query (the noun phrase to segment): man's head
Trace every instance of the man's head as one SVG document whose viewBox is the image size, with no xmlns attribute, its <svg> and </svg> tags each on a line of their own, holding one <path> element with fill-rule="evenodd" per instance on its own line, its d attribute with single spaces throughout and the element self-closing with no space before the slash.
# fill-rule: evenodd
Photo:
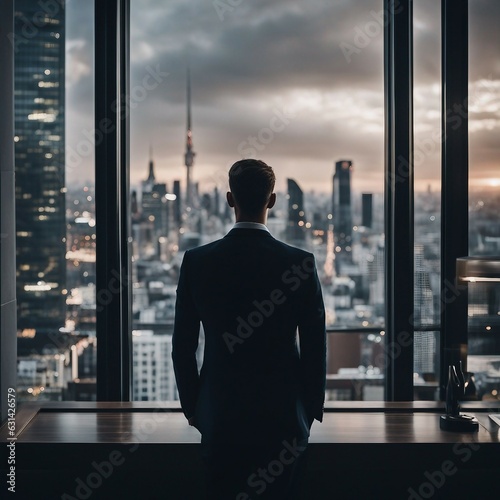
<svg viewBox="0 0 500 500">
<path fill-rule="evenodd" d="M 265 214 L 266 209 L 274 206 L 276 196 L 273 192 L 275 184 L 275 176 L 272 168 L 262 161 L 253 159 L 244 159 L 233 164 L 229 171 L 229 179 L 230 193 L 228 193 L 228 202 L 231 207 L 236 206 L 238 213 L 246 217 L 257 218 Z"/>
</svg>

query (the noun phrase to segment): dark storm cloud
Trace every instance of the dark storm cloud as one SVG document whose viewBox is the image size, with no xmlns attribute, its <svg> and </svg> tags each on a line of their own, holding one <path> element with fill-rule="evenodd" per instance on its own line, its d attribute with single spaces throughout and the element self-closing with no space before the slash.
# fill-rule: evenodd
<svg viewBox="0 0 500 500">
<path fill-rule="evenodd" d="M 149 1 L 144 8 L 133 10 L 137 16 L 133 36 L 133 81 L 139 82 L 146 64 L 159 64 L 169 75 L 162 91 L 151 95 L 138 112 L 144 119 L 137 118 L 137 131 L 140 122 L 149 130 L 153 141 L 162 135 L 164 148 L 158 151 L 170 157 L 163 163 L 167 169 L 171 159 L 177 169 L 181 160 L 186 96 L 185 84 L 187 59 L 192 70 L 193 124 L 199 174 L 210 156 L 220 155 L 222 149 L 233 160 L 239 156 L 239 145 L 268 125 L 276 107 L 290 105 L 290 98 L 296 90 L 333 93 L 347 88 L 377 93 L 380 119 L 383 96 L 382 66 L 383 20 L 378 23 L 378 35 L 365 37 L 366 46 L 360 48 L 355 45 L 357 33 L 362 32 L 367 24 L 377 27 L 377 15 L 381 10 L 379 2 L 346 2 L 272 2 L 243 2 L 231 12 L 225 12 L 222 22 L 212 2 L 168 3 L 168 9 L 154 8 L 162 3 Z M 276 134 L 273 142 L 257 151 L 263 156 L 281 154 L 284 162 L 290 157 L 314 161 L 321 157 L 325 162 L 325 169 L 331 170 L 336 154 L 361 154 L 358 137 L 350 137 L 342 123 L 328 123 L 318 108 L 315 113 L 304 104 L 302 111 L 282 133 Z M 368 136 L 364 149 L 376 161 L 381 162 L 381 148 Z M 162 133 L 153 124 L 150 113 L 154 107 L 164 111 Z M 356 48 L 348 63 L 342 51 L 342 41 Z M 147 148 L 137 137 L 137 162 Z M 328 105 L 339 107 L 342 103 L 331 103 L 332 96 Z M 375 141 L 382 142 L 381 134 Z"/>
<path fill-rule="evenodd" d="M 93 2 L 78 0 L 66 0 L 66 136 L 67 158 L 66 176 L 69 183 L 76 181 L 84 182 L 91 181 L 94 177 L 93 166 L 93 154 L 88 152 L 92 150 L 89 146 L 89 139 L 92 135 L 94 126 L 93 117 L 94 90 L 93 85 Z M 76 156 L 74 151 L 81 149 L 85 154 Z"/>
<path fill-rule="evenodd" d="M 220 22 L 212 2 L 196 2 L 175 4 L 162 11 L 154 9 L 150 14 L 147 8 L 141 9 L 134 35 L 134 43 L 147 45 L 153 48 L 157 59 L 170 68 L 184 70 L 188 53 L 191 66 L 201 79 L 198 94 L 199 103 L 234 95 L 257 96 L 280 89 L 307 87 L 333 89 L 348 86 L 371 88 L 380 87 L 382 54 L 382 28 L 379 35 L 368 39 L 368 45 L 353 55 L 351 63 L 347 62 L 340 47 L 341 42 L 353 43 L 356 26 L 363 28 L 366 23 L 375 21 L 371 13 L 380 2 L 371 1 L 357 2 L 356 9 L 330 2 L 273 2 L 271 10 L 267 2 L 253 2 L 250 7 L 244 2 Z M 171 99 L 175 102 L 184 96 L 172 92 Z M 141 63 L 135 63 L 134 70 L 141 71 Z M 145 6 L 160 3 L 151 1 Z"/>
<path fill-rule="evenodd" d="M 469 36 L 470 40 L 469 49 L 469 54 L 470 76 L 473 81 L 477 79 L 489 77 L 495 79 L 500 78 L 500 33 L 498 28 L 500 17 L 500 2 L 488 0 L 475 0 L 469 3 Z"/>
<path fill-rule="evenodd" d="M 156 168 L 165 179 L 183 178 L 182 162 L 186 121 L 186 68 L 191 67 L 194 147 L 197 154 L 194 175 L 199 179 L 209 178 L 211 169 L 222 167 L 239 157 L 242 143 L 267 128 L 277 109 L 294 108 L 296 115 L 268 144 L 260 144 L 259 157 L 272 157 L 293 170 L 297 164 L 324 165 L 319 176 L 317 169 L 305 169 L 298 182 L 317 184 L 330 177 L 334 161 L 340 157 L 352 158 L 356 166 L 355 182 L 372 177 L 379 181 L 383 158 L 383 3 L 379 0 L 308 1 L 262 0 L 203 1 L 132 0 L 131 72 L 132 88 L 139 87 L 152 67 L 168 74 L 155 89 L 149 91 L 136 102 L 131 114 L 132 179 L 144 178 L 150 144 L 154 145 Z M 438 1 L 423 0 L 414 4 L 415 76 L 417 130 L 419 139 L 436 127 L 436 113 L 440 113 L 439 96 L 431 89 L 440 85 L 440 22 Z M 92 73 L 84 74 L 85 65 L 89 65 L 90 36 L 84 25 L 93 23 L 81 0 L 69 0 L 74 9 L 72 22 L 68 23 L 68 41 L 74 43 L 71 53 L 81 64 L 70 89 L 71 104 L 77 111 L 77 125 L 90 116 L 89 95 L 92 90 Z M 487 29 L 471 29 L 471 77 L 492 75 L 492 60 L 500 74 L 498 44 L 491 43 L 500 13 L 500 5 L 478 0 L 471 8 L 471 17 Z M 436 178 L 438 170 L 433 163 L 437 158 L 418 167 L 422 177 Z M 496 12 L 483 12 L 486 2 Z M 480 119 L 484 110 L 476 110 Z M 483 64 L 483 55 L 490 61 Z"/>
<path fill-rule="evenodd" d="M 86 0 L 66 0 L 66 12 L 71 14 L 66 16 L 66 29 L 67 39 L 83 39 L 90 41 L 93 36 L 93 13 L 94 11 L 93 2 Z"/>
</svg>

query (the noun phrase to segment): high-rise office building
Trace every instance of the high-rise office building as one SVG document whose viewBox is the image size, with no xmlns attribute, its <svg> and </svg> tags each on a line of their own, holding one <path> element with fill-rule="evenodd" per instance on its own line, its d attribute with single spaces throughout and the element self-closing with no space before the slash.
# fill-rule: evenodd
<svg viewBox="0 0 500 500">
<path fill-rule="evenodd" d="M 220 214 L 220 194 L 218 189 L 217 186 L 214 188 L 213 197 L 213 214 L 218 217 Z"/>
<path fill-rule="evenodd" d="M 143 181 L 142 186 L 142 199 L 141 201 L 143 217 L 153 223 L 155 235 L 157 237 L 166 236 L 168 233 L 168 205 L 166 197 L 167 191 L 166 183 L 157 183 L 154 172 L 154 162 L 151 154 L 149 165 L 149 172 L 147 180 Z"/>
<path fill-rule="evenodd" d="M 155 334 L 152 330 L 135 330 L 132 337 L 133 343 L 133 401 L 170 401 L 179 399 L 171 355 L 172 347 L 172 334 L 168 333 Z M 198 368 L 202 366 L 204 347 L 204 335 L 203 328 L 201 328 L 198 350 L 196 355 Z"/>
<path fill-rule="evenodd" d="M 15 4 L 15 148 L 17 276 L 18 328 L 49 332 L 56 331 L 65 325 L 66 264 L 65 176 L 65 1 L 57 2 L 58 8 L 49 13 L 44 11 L 37 0 L 17 0 Z M 26 26 L 34 27 L 26 36 Z"/>
<path fill-rule="evenodd" d="M 180 227 L 182 220 L 182 203 L 180 181 L 175 179 L 173 182 L 173 193 L 175 196 L 173 211 L 173 220 L 177 227 Z"/>
<path fill-rule="evenodd" d="M 342 160 L 335 163 L 335 172 L 333 178 L 332 210 L 334 230 L 334 234 L 336 254 L 336 265 L 343 261 L 351 262 L 352 258 L 351 254 L 352 248 L 352 230 L 353 226 L 352 221 L 351 194 L 351 183 L 352 161 Z"/>
<path fill-rule="evenodd" d="M 133 400 L 138 401 L 155 401 L 178 400 L 178 395 L 171 356 L 172 335 L 167 334 L 159 335 L 154 335 L 152 331 L 146 330 L 133 332 Z"/>
<path fill-rule="evenodd" d="M 429 271 L 424 264 L 424 245 L 417 242 L 414 246 L 415 250 L 414 271 L 415 292 L 414 301 L 414 316 L 413 321 L 416 327 L 414 341 L 414 371 L 417 373 L 435 373 L 436 369 L 436 349 L 438 340 L 436 337 L 436 332 L 430 331 L 419 331 L 417 326 L 429 326 L 434 324 L 434 309 L 433 292 L 431 287 Z"/>
<path fill-rule="evenodd" d="M 362 193 L 362 226 L 369 228 L 372 228 L 373 222 L 373 193 Z"/>
<path fill-rule="evenodd" d="M 153 187 L 156 182 L 156 178 L 154 172 L 154 167 L 153 152 L 151 147 L 150 150 L 150 158 L 148 166 L 148 176 L 146 180 L 142 182 L 142 188 L 143 192 L 146 191 L 151 191 Z"/>
<path fill-rule="evenodd" d="M 288 242 L 294 242 L 300 245 L 305 239 L 305 222 L 304 199 L 303 192 L 295 180 L 289 178 L 287 180 L 288 194 L 288 217 L 286 234 Z"/>
</svg>

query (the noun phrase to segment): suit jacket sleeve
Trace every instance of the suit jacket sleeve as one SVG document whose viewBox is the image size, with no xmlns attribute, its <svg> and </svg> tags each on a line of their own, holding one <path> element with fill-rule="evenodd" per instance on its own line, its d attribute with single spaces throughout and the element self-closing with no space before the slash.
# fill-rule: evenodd
<svg viewBox="0 0 500 500">
<path fill-rule="evenodd" d="M 326 383 L 326 343 L 325 312 L 321 288 L 315 265 L 314 265 L 310 278 L 304 282 L 307 290 L 301 310 L 299 320 L 299 333 L 302 383 L 303 391 L 303 400 L 310 424 L 315 419 L 322 422 Z M 314 258 L 311 253 L 310 259 L 314 262 Z"/>
<path fill-rule="evenodd" d="M 172 342 L 172 356 L 174 369 L 182 410 L 187 418 L 194 416 L 199 390 L 200 382 L 196 358 L 200 327 L 200 320 L 190 288 L 189 275 L 189 252 L 186 252 L 181 266 L 176 299 L 174 328 Z"/>
</svg>

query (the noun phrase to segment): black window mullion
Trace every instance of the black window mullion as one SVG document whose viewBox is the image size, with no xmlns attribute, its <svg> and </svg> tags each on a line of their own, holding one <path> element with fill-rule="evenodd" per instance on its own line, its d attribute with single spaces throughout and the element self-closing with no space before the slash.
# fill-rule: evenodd
<svg viewBox="0 0 500 500">
<path fill-rule="evenodd" d="M 130 122 L 129 118 L 130 102 L 130 48 L 130 0 L 120 0 L 120 34 L 119 38 L 120 66 L 120 98 L 122 102 L 121 109 L 128 110 L 120 115 L 120 187 L 120 216 L 121 238 L 120 237 L 122 283 L 127 284 L 122 289 L 122 328 L 121 332 L 122 342 L 122 387 L 123 401 L 131 400 L 132 376 L 132 347 L 131 324 L 132 298 L 130 285 L 132 280 L 130 259 L 132 254 L 130 197 L 130 160 L 129 156 L 130 144 Z"/>
<path fill-rule="evenodd" d="M 456 258 L 468 255 L 468 120 L 467 109 L 468 87 L 468 0 L 442 0 L 442 188 L 441 211 L 441 312 L 440 398 L 444 400 L 448 365 L 457 363 L 461 358 L 466 368 L 467 324 L 467 294 L 465 286 L 459 291 L 455 288 Z"/>
<path fill-rule="evenodd" d="M 413 191 L 413 77 L 412 0 L 402 0 L 398 2 L 391 0 L 385 0 L 384 9 L 387 14 L 387 22 L 385 28 L 385 107 L 386 111 L 385 128 L 385 238 L 386 260 L 386 401 L 413 401 L 413 348 L 414 328 L 412 323 L 414 303 L 414 243 L 413 228 L 414 224 Z"/>
<path fill-rule="evenodd" d="M 102 401 L 123 401 L 129 399 L 130 360 L 129 329 L 130 303 L 128 254 L 126 248 L 128 236 L 125 207 L 128 199 L 127 167 L 128 159 L 126 138 L 128 133 L 128 116 L 124 94 L 127 84 L 123 74 L 129 68 L 124 63 L 128 56 L 128 41 L 124 46 L 124 41 L 128 36 L 128 25 L 122 23 L 125 0 L 95 0 L 95 124 L 96 158 L 95 163 L 96 235 L 96 274 L 97 294 L 96 298 L 97 372 L 97 400 Z"/>
</svg>

